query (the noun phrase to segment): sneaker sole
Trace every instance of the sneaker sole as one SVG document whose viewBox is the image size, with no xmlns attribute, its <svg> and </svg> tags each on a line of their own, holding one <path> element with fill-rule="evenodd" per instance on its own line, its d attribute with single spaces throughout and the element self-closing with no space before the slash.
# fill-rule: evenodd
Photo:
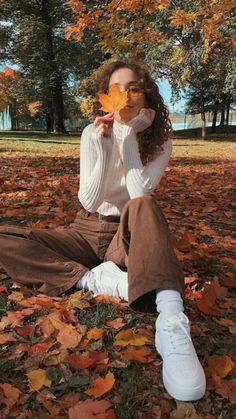
<svg viewBox="0 0 236 419">
<path fill-rule="evenodd" d="M 166 374 L 164 368 L 163 370 L 163 382 L 165 387 L 167 391 L 171 396 L 177 400 L 182 401 L 193 401 L 201 399 L 204 395 L 206 390 L 206 386 L 205 375 L 202 377 L 203 381 L 204 382 L 200 385 L 196 387 L 186 388 L 182 387 L 181 389 L 176 389 L 176 386 L 174 386 L 172 381 L 170 380 Z"/>
</svg>

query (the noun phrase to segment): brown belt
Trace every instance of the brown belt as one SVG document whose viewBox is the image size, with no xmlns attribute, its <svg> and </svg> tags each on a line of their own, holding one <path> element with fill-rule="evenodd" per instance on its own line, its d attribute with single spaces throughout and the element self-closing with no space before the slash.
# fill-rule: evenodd
<svg viewBox="0 0 236 419">
<path fill-rule="evenodd" d="M 95 220 L 110 222 L 115 223 L 119 223 L 120 221 L 120 216 L 111 215 L 105 216 L 107 215 L 103 215 L 97 212 L 90 212 L 83 208 L 79 210 L 78 215 L 82 215 L 87 218 L 87 217 L 93 219 L 97 219 Z"/>
</svg>

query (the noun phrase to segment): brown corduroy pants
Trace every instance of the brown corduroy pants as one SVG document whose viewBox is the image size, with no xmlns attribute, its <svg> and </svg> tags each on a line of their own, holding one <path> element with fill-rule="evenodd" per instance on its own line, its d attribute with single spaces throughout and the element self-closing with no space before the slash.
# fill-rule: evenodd
<svg viewBox="0 0 236 419">
<path fill-rule="evenodd" d="M 101 221 L 79 211 L 74 222 L 68 228 L 61 230 L 20 228 L 8 226 L 0 226 L 0 265 L 12 279 L 27 285 L 35 286 L 42 292 L 52 296 L 57 296 L 73 287 L 86 271 L 105 261 L 113 261 L 122 269 L 128 271 L 128 292 L 129 304 L 133 309 L 148 312 L 156 312 L 155 298 L 156 290 L 167 289 L 173 289 L 179 291 L 184 298 L 184 284 L 182 271 L 173 249 L 168 225 L 160 208 L 155 198 L 150 196 L 146 196 L 129 200 L 125 205 L 121 213 L 120 223 Z"/>
</svg>

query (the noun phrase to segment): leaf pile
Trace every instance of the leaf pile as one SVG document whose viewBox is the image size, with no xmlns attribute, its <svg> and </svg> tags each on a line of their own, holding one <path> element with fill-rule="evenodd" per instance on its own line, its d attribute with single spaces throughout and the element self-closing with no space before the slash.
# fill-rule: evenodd
<svg viewBox="0 0 236 419">
<path fill-rule="evenodd" d="M 232 148 L 229 142 L 218 143 L 204 142 L 197 140 L 175 140 L 175 154 L 156 194 L 173 233 L 173 244 L 184 269 L 186 286 L 186 312 L 190 319 L 194 344 L 207 375 L 207 392 L 203 399 L 194 403 L 175 402 L 165 391 L 161 377 L 161 359 L 154 347 L 155 316 L 136 313 L 118 299 L 101 296 L 94 298 L 92 294 L 79 291 L 56 298 L 49 297 L 9 280 L 4 272 L 0 273 L 0 414 L 2 418 L 78 419 L 83 418 L 169 418 L 186 417 L 206 419 L 233 418 L 236 389 L 235 350 L 236 321 L 235 316 L 236 301 L 234 296 L 235 282 L 234 256 L 235 242 L 232 219 L 234 204 L 232 192 L 233 176 Z M 1 224 L 9 224 L 59 228 L 70 223 L 76 213 L 78 182 L 78 147 L 73 144 L 64 145 L 49 143 L 41 144 L 1 141 L 1 176 L 0 180 L 1 196 Z M 35 146 L 39 151 L 35 157 Z"/>
</svg>

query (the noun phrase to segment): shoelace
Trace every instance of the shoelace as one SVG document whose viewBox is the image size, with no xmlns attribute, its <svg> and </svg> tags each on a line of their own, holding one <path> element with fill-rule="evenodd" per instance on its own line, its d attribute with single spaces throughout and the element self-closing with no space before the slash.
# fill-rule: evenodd
<svg viewBox="0 0 236 419">
<path fill-rule="evenodd" d="M 171 320 L 167 320 L 168 324 L 166 328 L 163 330 L 166 330 L 171 333 L 170 337 L 172 338 L 170 340 L 172 345 L 175 350 L 178 348 L 181 352 L 182 353 L 186 353 L 190 351 L 188 351 L 189 345 L 189 341 L 192 342 L 188 331 L 186 326 L 188 325 L 188 321 L 183 313 L 180 313 L 175 319 Z M 179 329 L 183 330 L 184 334 L 178 334 Z M 172 339 L 173 336 L 173 341 Z"/>
</svg>

